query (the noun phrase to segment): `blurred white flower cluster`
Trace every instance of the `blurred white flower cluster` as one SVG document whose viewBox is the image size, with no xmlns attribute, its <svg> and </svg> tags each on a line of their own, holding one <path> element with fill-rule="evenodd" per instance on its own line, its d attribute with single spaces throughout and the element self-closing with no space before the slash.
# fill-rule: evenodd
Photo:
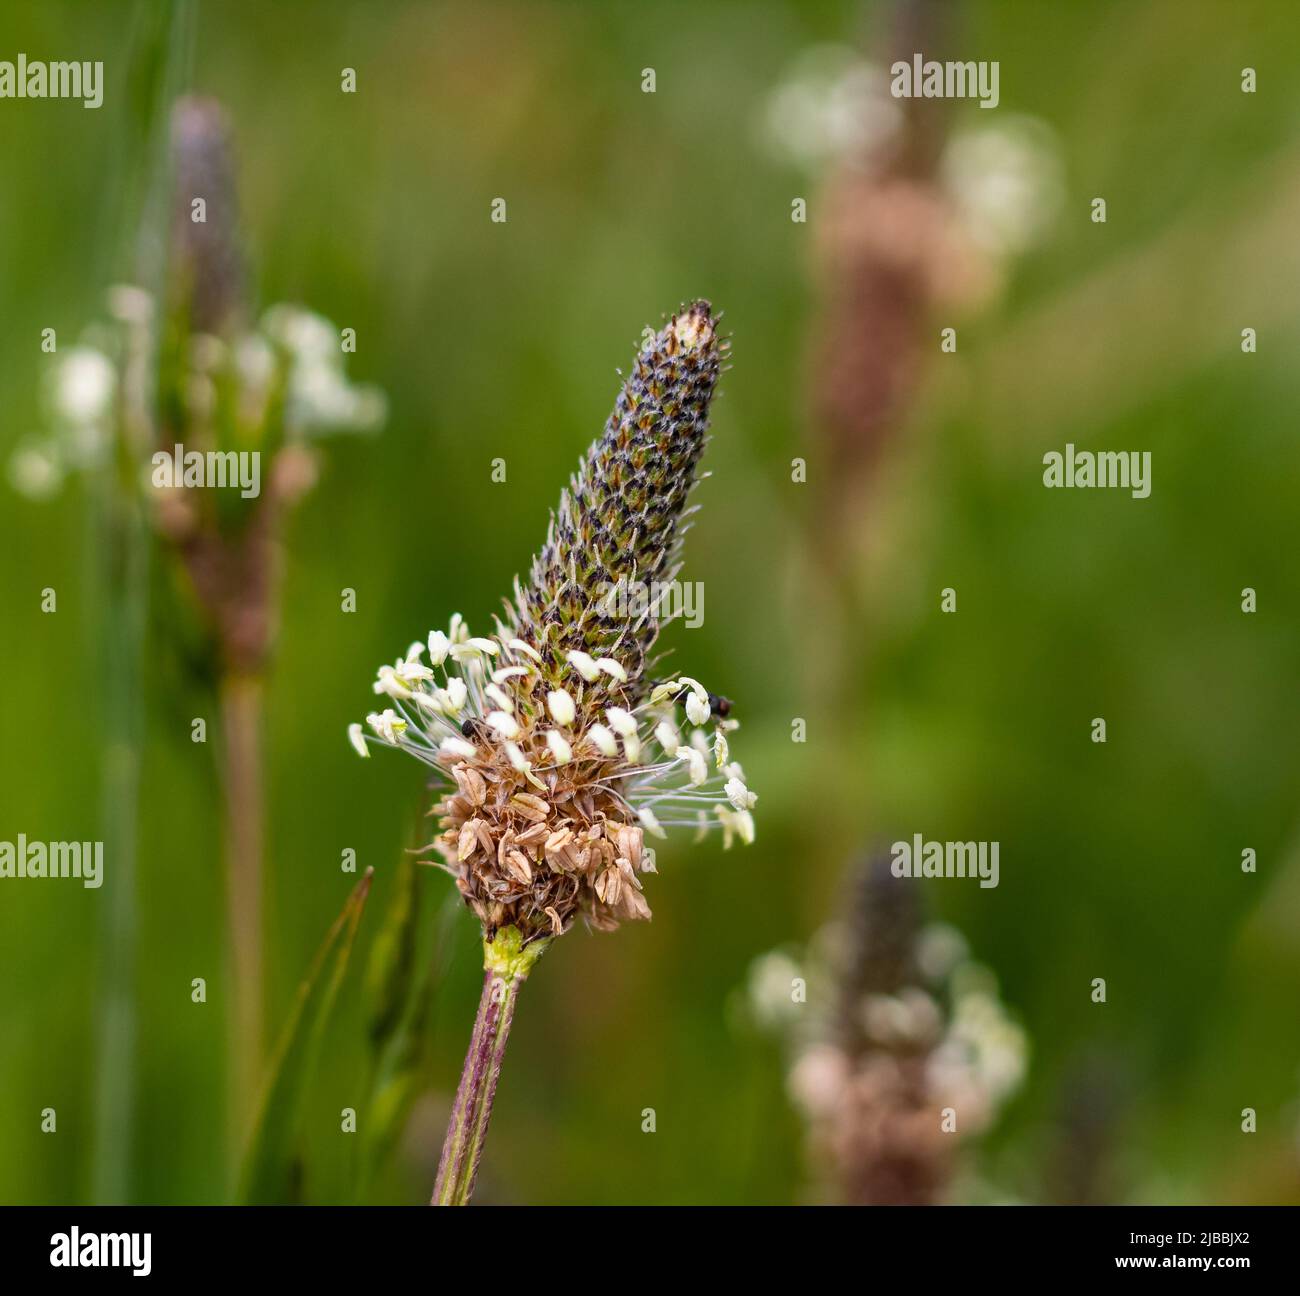
<svg viewBox="0 0 1300 1296">
<path fill-rule="evenodd" d="M 1024 1029 L 1012 1019 L 1000 998 L 996 976 L 987 967 L 972 961 L 958 962 L 946 981 L 950 1007 L 947 1025 L 929 1059 L 929 1077 L 936 1093 L 966 1117 L 967 1133 L 977 1133 L 991 1125 L 1005 1102 L 1019 1089 L 1027 1074 L 1028 1044 Z"/>
<path fill-rule="evenodd" d="M 94 471 L 102 465 L 111 445 L 113 421 L 119 398 L 119 368 L 114 358 L 96 345 L 85 342 L 53 356 L 43 396 L 49 422 L 47 434 L 26 437 L 12 454 L 8 467 L 10 482 L 20 493 L 37 500 L 53 497 L 69 473 Z"/>
<path fill-rule="evenodd" d="M 854 50 L 842 45 L 816 45 L 799 53 L 786 75 L 766 97 L 759 137 L 772 156 L 814 172 L 828 164 L 851 158 L 867 165 L 878 159 L 896 137 L 904 119 L 900 103 L 889 94 L 889 78 L 883 69 L 864 59 Z"/>
<path fill-rule="evenodd" d="M 368 433 L 378 431 L 387 417 L 386 395 L 375 386 L 352 384 L 346 376 L 338 328 L 325 317 L 297 306 L 282 304 L 270 307 L 261 321 L 261 335 L 282 347 L 289 357 L 286 391 L 286 420 L 290 429 L 304 436 L 320 436 L 338 433 Z M 262 340 L 255 333 L 253 341 Z"/>
<path fill-rule="evenodd" d="M 991 124 L 958 129 L 947 143 L 940 161 L 940 178 L 971 237 L 993 254 L 1007 256 L 1024 253 L 1043 241 L 1061 208 L 1064 197 L 1064 171 L 1056 135 L 1044 121 L 1027 115 L 1009 115 Z"/>
<path fill-rule="evenodd" d="M 923 1204 L 942 1200 L 954 1176 L 954 1147 L 986 1130 L 1025 1079 L 1028 1053 L 1027 1038 L 999 998 L 996 980 L 990 970 L 970 959 L 964 939 L 951 927 L 935 923 L 902 940 L 896 950 L 872 951 L 853 948 L 852 924 L 840 923 L 820 931 L 803 958 L 783 948 L 761 955 L 751 963 L 747 984 L 748 1016 L 755 1024 L 785 1040 L 790 1051 L 788 1082 L 791 1097 L 806 1119 L 811 1160 L 819 1180 L 836 1186 L 840 1199 L 855 1204 Z M 887 992 L 874 987 L 862 968 L 889 964 L 900 952 L 911 973 Z"/>
<path fill-rule="evenodd" d="M 183 427 L 172 429 L 179 439 L 220 436 L 212 427 L 222 386 L 232 388 L 241 437 L 290 444 L 342 433 L 372 433 L 382 427 L 388 410 L 384 393 L 374 386 L 350 383 L 346 375 L 339 330 L 327 319 L 296 305 L 271 306 L 257 326 L 229 341 L 200 334 L 188 339 L 188 370 L 179 382 Z M 108 320 L 97 322 L 77 345 L 52 354 L 44 399 L 47 430 L 23 439 L 9 460 L 8 476 L 15 489 L 34 500 L 54 496 L 70 474 L 93 472 L 108 463 L 126 421 L 154 425 L 139 360 L 147 360 L 153 347 L 154 304 L 148 293 L 127 284 L 110 290 Z M 149 481 L 145 464 L 141 464 L 142 481 Z M 274 412 L 279 427 L 268 427 Z"/>
<path fill-rule="evenodd" d="M 1019 1089 L 1027 1071 L 1027 1038 L 999 998 L 996 976 L 986 967 L 970 959 L 965 940 L 953 927 L 936 923 L 923 928 L 918 937 L 916 954 L 921 984 L 904 986 L 893 994 L 864 994 L 855 1007 L 868 1049 L 924 1048 L 928 1055 L 926 1070 L 938 1106 L 954 1106 L 966 1118 L 964 1133 L 976 1133 L 990 1125 L 1002 1104 Z M 823 1111 L 836 1100 L 818 1081 L 840 1070 L 825 1067 L 830 1006 L 841 1004 L 840 990 L 821 952 L 829 937 L 821 936 L 803 963 L 786 949 L 772 950 L 752 960 L 747 985 L 750 1015 L 765 1030 L 791 1034 L 797 1053 L 790 1080 L 793 1097 L 810 1113 Z M 792 992 L 800 981 L 805 987 L 803 995 Z"/>
<path fill-rule="evenodd" d="M 765 100 L 759 137 L 771 156 L 816 174 L 831 168 L 847 167 L 870 172 L 885 170 L 904 135 L 905 116 L 901 103 L 890 95 L 888 72 L 848 46 L 818 45 L 802 52 Z M 964 114 L 974 125 L 958 125 L 945 142 L 937 165 L 937 180 L 970 238 L 992 255 L 1004 257 L 1025 252 L 1044 240 L 1065 199 L 1062 153 L 1054 131 L 1039 118 L 999 112 Z"/>
</svg>

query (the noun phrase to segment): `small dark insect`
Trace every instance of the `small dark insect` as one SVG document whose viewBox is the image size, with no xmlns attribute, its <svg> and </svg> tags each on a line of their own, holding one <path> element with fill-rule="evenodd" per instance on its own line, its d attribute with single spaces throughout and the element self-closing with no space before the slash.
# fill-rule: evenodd
<svg viewBox="0 0 1300 1296">
<path fill-rule="evenodd" d="M 487 734 L 486 727 L 483 721 L 476 717 L 469 717 L 461 724 L 461 732 L 467 739 L 481 739 L 486 740 Z"/>
</svg>

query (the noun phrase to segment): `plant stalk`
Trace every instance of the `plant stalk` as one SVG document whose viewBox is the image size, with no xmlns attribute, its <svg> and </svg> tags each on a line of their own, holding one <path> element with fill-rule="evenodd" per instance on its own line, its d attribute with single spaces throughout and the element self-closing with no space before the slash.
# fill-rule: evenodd
<svg viewBox="0 0 1300 1296">
<path fill-rule="evenodd" d="M 518 929 L 507 926 L 491 942 L 485 941 L 485 977 L 474 1027 L 451 1114 L 430 1204 L 435 1205 L 467 1205 L 473 1193 L 519 989 L 550 940 L 542 940 L 525 947 Z"/>
<path fill-rule="evenodd" d="M 237 1147 L 255 1113 L 262 1053 L 262 807 L 260 745 L 262 682 L 256 675 L 225 674 L 220 685 L 223 732 L 225 811 L 224 851 L 226 859 L 227 904 L 233 995 L 230 1023 L 231 1041 L 231 1145 Z"/>
<path fill-rule="evenodd" d="M 114 861 L 116 871 L 101 914 L 100 983 L 102 1003 L 96 1053 L 96 1102 L 93 1198 L 98 1204 L 124 1204 L 131 1200 L 136 1087 L 136 952 L 138 933 L 136 860 L 140 754 L 140 664 L 147 583 L 147 542 L 138 514 L 125 494 L 115 496 L 110 488 L 100 540 L 106 598 L 102 609 L 106 703 L 103 775 L 105 853 Z"/>
</svg>

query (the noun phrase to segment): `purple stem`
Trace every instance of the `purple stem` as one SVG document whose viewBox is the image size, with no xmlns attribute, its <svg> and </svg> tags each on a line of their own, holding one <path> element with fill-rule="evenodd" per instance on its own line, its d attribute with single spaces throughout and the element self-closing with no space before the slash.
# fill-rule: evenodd
<svg viewBox="0 0 1300 1296">
<path fill-rule="evenodd" d="M 507 977 L 489 969 L 486 974 L 472 1036 L 452 1110 L 431 1201 L 433 1205 L 467 1205 L 472 1195 L 514 1011 L 521 976 Z"/>
</svg>

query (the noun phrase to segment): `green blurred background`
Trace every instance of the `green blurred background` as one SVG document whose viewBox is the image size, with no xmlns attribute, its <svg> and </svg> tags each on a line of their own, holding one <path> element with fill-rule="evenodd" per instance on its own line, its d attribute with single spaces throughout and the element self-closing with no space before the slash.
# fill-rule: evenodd
<svg viewBox="0 0 1300 1296">
<path fill-rule="evenodd" d="M 186 88 L 219 97 L 236 130 L 244 232 L 260 302 L 299 301 L 358 331 L 349 373 L 388 392 L 388 427 L 329 445 L 321 483 L 291 520 L 267 725 L 267 1014 L 274 1030 L 353 880 L 338 865 L 346 846 L 377 874 L 354 965 L 311 1086 L 308 1200 L 349 1201 L 350 1150 L 337 1113 L 360 1100 L 365 1051 L 359 971 L 426 803 L 418 767 L 387 752 L 359 764 L 343 734 L 370 706 L 373 669 L 459 609 L 478 630 L 531 557 L 562 483 L 606 415 L 643 326 L 697 295 L 721 308 L 735 340 L 684 573 L 706 587 L 704 627 L 669 631 L 674 663 L 737 701 L 735 751 L 760 797 L 753 848 L 666 844 L 648 889 L 655 921 L 605 936 L 576 931 L 549 954 L 523 995 L 479 1187 L 481 1201 L 776 1203 L 804 1200 L 807 1176 L 780 1045 L 751 1026 L 742 1001 L 752 959 L 807 937 L 837 911 L 845 869 L 869 841 L 924 834 L 1002 842 L 1000 887 L 931 882 L 924 896 L 993 970 L 1031 1042 L 1028 1081 L 970 1158 L 993 1199 L 1042 1201 L 1082 1073 L 1118 1094 L 1108 1154 L 1115 1201 L 1300 1202 L 1300 842 L 1297 838 L 1300 469 L 1294 440 L 1300 202 L 1300 14 L 1282 3 L 1165 2 L 1058 5 L 973 3 L 956 7 L 959 55 L 1001 60 L 1001 107 L 954 106 L 955 123 L 1025 113 L 1054 131 L 1062 200 L 1040 241 L 1008 262 L 998 299 L 961 326 L 958 354 L 939 358 L 937 319 L 926 334 L 926 370 L 846 534 L 828 534 L 817 504 L 824 443 L 807 411 L 820 303 L 813 268 L 823 174 L 769 145 L 774 98 L 818 45 L 872 53 L 873 7 L 853 4 L 231 4 L 200 6 Z M 43 423 L 41 328 L 71 339 L 102 313 L 104 288 L 133 274 L 148 171 L 146 74 L 159 5 L 49 3 L 0 15 L 0 57 L 103 59 L 106 105 L 0 100 L 1 456 Z M 131 1197 L 172 1203 L 223 1199 L 223 909 L 213 748 L 190 742 L 190 719 L 216 714 L 154 616 L 146 646 L 139 868 L 138 1086 Z M 99 838 L 104 729 L 93 544 L 86 492 L 75 483 L 47 503 L 1 488 L 0 838 Z M 31 881 L 0 884 L 0 1201 L 69 1203 L 93 1198 L 99 918 L 115 879 L 110 857 L 103 890 Z M 445 934 L 430 1087 L 368 1200 L 425 1200 L 480 983 L 475 922 L 458 912 Z M 1066 443 L 1153 453 L 1153 495 L 1042 489 L 1040 456 Z M 841 615 L 817 578 L 826 548 L 839 552 L 857 611 Z M 421 891 L 429 958 L 451 882 L 430 873 Z M 809 485 L 790 482 L 793 457 L 808 459 Z M 1088 740 L 1092 716 L 1109 722 L 1104 747 Z M 209 978 L 209 1003 L 190 1003 L 195 976 Z M 1259 92 L 1240 92 L 1242 67 L 1258 68 Z M 357 94 L 339 93 L 341 68 L 357 69 Z M 1108 1003 L 1090 1003 L 1091 978 L 1107 978 Z M 1258 1133 L 1241 1133 L 1242 1108 L 1258 1109 Z"/>
</svg>

